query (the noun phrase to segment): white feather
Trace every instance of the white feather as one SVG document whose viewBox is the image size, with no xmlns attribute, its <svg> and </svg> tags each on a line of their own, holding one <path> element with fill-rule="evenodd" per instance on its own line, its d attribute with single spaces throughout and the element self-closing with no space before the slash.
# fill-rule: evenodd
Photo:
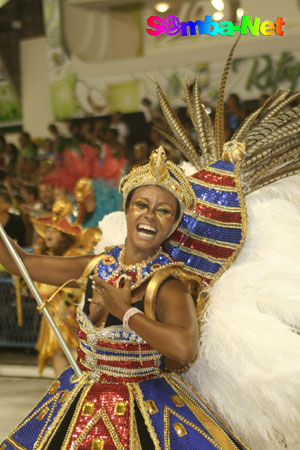
<svg viewBox="0 0 300 450">
<path fill-rule="evenodd" d="M 264 188 L 248 196 L 246 200 L 249 222 L 247 238 L 240 254 L 235 262 L 221 277 L 210 291 L 210 298 L 201 328 L 200 348 L 198 357 L 186 376 L 208 402 L 232 428 L 236 434 L 246 442 L 252 450 L 273 450 L 285 448 L 283 442 L 287 443 L 289 449 L 299 448 L 300 436 L 300 336 L 294 331 L 300 327 L 300 178 L 292 177 Z"/>
<path fill-rule="evenodd" d="M 94 248 L 94 253 L 97 254 L 104 252 L 105 248 L 111 246 L 119 244 L 124 244 L 126 239 L 127 231 L 125 213 L 120 211 L 116 211 L 109 214 L 104 217 L 98 224 L 99 227 L 102 232 L 102 236 L 100 240 Z"/>
</svg>

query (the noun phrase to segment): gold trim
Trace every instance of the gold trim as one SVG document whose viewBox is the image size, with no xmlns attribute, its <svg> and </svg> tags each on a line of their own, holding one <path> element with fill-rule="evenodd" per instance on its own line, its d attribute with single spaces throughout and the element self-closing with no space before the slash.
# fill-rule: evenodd
<svg viewBox="0 0 300 450">
<path fill-rule="evenodd" d="M 215 263 L 222 264 L 227 261 L 227 258 L 217 258 L 204 253 L 198 250 L 194 249 L 190 249 L 189 247 L 185 247 L 181 246 L 180 249 L 183 252 L 196 255 L 206 259 Z M 172 241 L 170 241 L 170 244 L 175 246 L 177 245 L 178 247 L 178 242 Z"/>
<path fill-rule="evenodd" d="M 235 207 L 225 206 L 211 202 L 208 202 L 204 200 L 197 198 L 197 204 L 200 204 L 208 207 L 213 208 L 220 211 L 231 212 L 240 212 L 240 208 L 239 207 Z"/>
<path fill-rule="evenodd" d="M 216 416 L 218 421 L 221 423 L 225 430 L 227 430 L 235 439 L 238 442 L 242 445 L 245 450 L 250 450 L 233 432 L 230 427 L 223 422 L 218 415 L 214 412 L 203 398 L 199 394 L 191 384 L 185 379 L 175 374 L 170 375 L 165 373 L 164 377 L 168 383 L 174 390 L 178 395 L 183 397 L 188 406 L 198 419 L 198 411 L 202 413 L 205 416 L 203 419 L 201 414 L 200 422 L 204 424 L 206 420 L 205 421 L 205 417 L 206 417 L 222 431 L 224 435 L 231 445 L 228 450 L 238 450 L 238 448 L 235 444 L 218 423 L 208 414 L 202 409 L 200 404 L 196 402 L 196 401 L 181 385 L 177 383 L 174 377 L 178 378 L 183 384 L 187 386 L 199 401 L 203 403 L 207 409 L 211 412 L 212 416 Z M 227 450 L 226 445 L 223 449 Z M 211 429 L 209 431 L 211 434 Z M 224 443 L 221 444 L 224 446 Z"/>
<path fill-rule="evenodd" d="M 170 437 L 170 416 L 172 415 L 174 416 L 186 425 L 198 432 L 202 436 L 209 442 L 218 450 L 228 450 L 218 444 L 215 440 L 199 427 L 171 408 L 165 405 L 164 411 L 164 415 L 163 419 L 164 423 L 164 442 L 165 450 L 171 450 Z M 176 430 L 174 431 L 178 434 Z"/>
<path fill-rule="evenodd" d="M 79 398 L 74 412 L 66 433 L 64 439 L 61 450 L 67 450 L 70 439 L 71 439 L 73 430 L 80 414 L 82 409 L 82 406 L 86 398 L 88 392 L 93 385 L 93 381 L 89 380 L 90 381 L 87 380 L 88 374 L 86 374 L 86 379 Z M 49 446 L 49 441 L 48 444 Z"/>
<path fill-rule="evenodd" d="M 245 241 L 247 232 L 247 213 L 244 196 L 242 191 L 240 177 L 239 175 L 240 171 L 241 162 L 237 162 L 235 166 L 234 174 L 238 196 L 240 203 L 240 212 L 242 217 L 241 228 L 241 234 L 242 232 L 241 240 L 239 244 L 235 249 L 233 253 L 227 260 L 214 275 L 210 284 L 211 288 L 214 284 L 220 277 L 230 266 L 234 261 L 239 253 Z"/>
<path fill-rule="evenodd" d="M 144 311 L 146 316 L 152 320 L 156 320 L 155 307 L 156 297 L 159 289 L 161 285 L 169 276 L 173 276 L 177 278 L 189 289 L 189 284 L 191 279 L 198 284 L 200 290 L 200 285 L 201 281 L 199 278 L 194 276 L 189 273 L 185 272 L 182 268 L 177 268 L 171 267 L 155 273 L 152 277 L 148 284 L 145 292 L 144 301 Z"/>
<path fill-rule="evenodd" d="M 17 450 L 30 450 L 28 449 L 17 442 L 12 438 L 8 438 L 5 440 Z M 5 445 L 4 443 L 5 447 L 3 447 L 3 450 L 6 448 L 6 443 Z M 2 446 L 1 449 L 2 450 Z"/>
<path fill-rule="evenodd" d="M 237 244 L 233 244 L 226 242 L 220 241 L 216 239 L 211 239 L 206 237 L 200 236 L 196 234 L 191 232 L 188 229 L 188 236 L 194 239 L 200 240 L 209 244 L 213 244 L 212 245 L 230 249 L 235 250 L 236 250 Z M 186 229 L 182 227 L 178 227 L 178 230 L 183 233 L 186 234 L 187 234 L 187 230 Z M 177 242 L 177 246 L 179 245 Z M 242 228 L 242 223 L 241 226 Z"/>
<path fill-rule="evenodd" d="M 191 182 L 193 183 L 203 187 L 206 187 L 213 190 L 228 192 L 236 192 L 236 190 L 235 186 L 225 186 L 206 182 L 197 178 L 191 177 L 193 181 Z"/>
<path fill-rule="evenodd" d="M 199 215 L 193 212 L 189 211 L 186 213 L 185 214 L 195 219 L 199 222 L 207 223 L 210 224 L 223 228 L 241 228 L 241 222 L 228 222 L 220 221 L 216 219 L 212 219 L 204 217 L 205 216 L 200 215 L 201 218 L 199 220 Z"/>
<path fill-rule="evenodd" d="M 44 436 L 39 436 L 39 437 L 34 445 L 38 444 L 38 446 L 34 446 L 34 450 L 43 450 L 47 449 L 53 435 L 57 430 L 61 422 L 65 416 L 68 410 L 70 405 L 73 401 L 79 392 L 86 383 L 87 378 L 87 374 L 82 374 L 78 383 L 70 393 L 68 400 L 63 404 L 60 410 L 57 414 L 51 425 L 50 430 L 46 431 Z"/>
<path fill-rule="evenodd" d="M 74 448 L 79 448 L 80 444 L 84 441 L 89 432 L 93 427 L 99 420 L 101 418 L 110 435 L 117 450 L 125 450 L 125 447 L 121 443 L 118 435 L 115 428 L 112 423 L 109 416 L 105 410 L 101 408 L 97 412 L 82 431 L 79 436 L 74 443 Z M 62 450 L 65 448 L 63 445 Z"/>
<path fill-rule="evenodd" d="M 222 169 L 215 168 L 210 166 L 204 168 L 204 170 L 208 171 L 209 172 L 224 176 L 233 177 L 234 177 L 234 172 L 229 172 Z M 211 164 L 216 164 L 214 163 L 220 161 L 218 160 Z"/>
<path fill-rule="evenodd" d="M 146 408 L 144 399 L 143 394 L 140 388 L 138 383 L 134 383 L 136 384 L 131 384 L 131 386 L 136 402 L 137 406 L 139 409 L 143 417 L 148 431 L 153 443 L 155 450 L 162 450 L 156 433 L 149 415 Z"/>
</svg>

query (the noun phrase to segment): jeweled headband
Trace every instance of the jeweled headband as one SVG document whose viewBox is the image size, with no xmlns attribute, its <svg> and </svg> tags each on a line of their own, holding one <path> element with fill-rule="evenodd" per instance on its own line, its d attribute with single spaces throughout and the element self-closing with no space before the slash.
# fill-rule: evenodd
<svg viewBox="0 0 300 450">
<path fill-rule="evenodd" d="M 167 160 L 166 153 L 162 146 L 152 152 L 150 158 L 150 162 L 144 165 L 132 169 L 130 173 L 121 179 L 119 188 L 120 192 L 123 196 L 123 204 L 125 209 L 127 198 L 130 192 L 138 187 L 150 185 L 162 187 L 168 191 L 178 200 L 180 207 L 180 214 L 177 221 L 172 228 L 171 233 L 176 228 L 181 219 L 184 212 L 195 206 L 196 202 L 196 197 L 188 179 L 181 168 L 175 164 Z"/>
</svg>

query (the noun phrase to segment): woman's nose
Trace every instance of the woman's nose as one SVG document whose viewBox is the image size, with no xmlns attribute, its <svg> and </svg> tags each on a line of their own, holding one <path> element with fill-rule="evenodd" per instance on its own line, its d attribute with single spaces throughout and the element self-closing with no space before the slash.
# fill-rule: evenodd
<svg viewBox="0 0 300 450">
<path fill-rule="evenodd" d="M 155 212 L 154 208 L 149 208 L 146 212 L 146 217 L 153 218 L 155 218 Z"/>
</svg>

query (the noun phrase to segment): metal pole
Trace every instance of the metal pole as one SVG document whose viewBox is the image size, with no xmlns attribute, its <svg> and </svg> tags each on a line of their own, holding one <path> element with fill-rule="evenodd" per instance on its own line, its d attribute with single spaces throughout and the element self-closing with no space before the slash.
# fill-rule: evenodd
<svg viewBox="0 0 300 450">
<path fill-rule="evenodd" d="M 0 235 L 9 252 L 21 273 L 22 276 L 26 282 L 36 301 L 39 306 L 42 306 L 44 303 L 41 298 L 34 283 L 33 282 L 22 260 L 14 248 L 7 236 L 1 223 L 0 226 Z M 45 317 L 53 331 L 65 355 L 73 369 L 77 377 L 81 376 L 81 371 L 78 365 L 66 343 L 57 326 L 48 310 L 45 306 L 42 311 Z"/>
</svg>

